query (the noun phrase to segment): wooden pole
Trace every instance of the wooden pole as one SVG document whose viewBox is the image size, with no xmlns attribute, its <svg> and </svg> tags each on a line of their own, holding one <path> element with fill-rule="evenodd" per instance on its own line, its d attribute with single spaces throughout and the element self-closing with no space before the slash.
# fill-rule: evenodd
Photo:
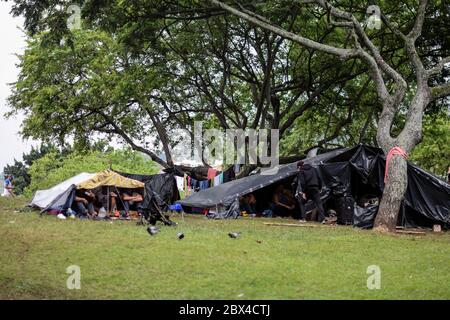
<svg viewBox="0 0 450 320">
<path fill-rule="evenodd" d="M 319 227 L 318 225 L 306 224 L 302 224 L 284 223 L 266 223 L 265 221 L 264 225 L 273 226 L 278 226 L 295 227 Z"/>
<path fill-rule="evenodd" d="M 111 214 L 110 209 L 110 193 L 109 186 L 107 186 L 107 211 L 110 215 Z"/>
</svg>

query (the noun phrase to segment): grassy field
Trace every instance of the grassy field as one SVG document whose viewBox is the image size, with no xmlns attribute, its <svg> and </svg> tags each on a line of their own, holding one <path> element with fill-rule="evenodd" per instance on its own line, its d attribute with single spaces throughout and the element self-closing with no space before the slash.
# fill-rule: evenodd
<svg viewBox="0 0 450 320">
<path fill-rule="evenodd" d="M 442 299 L 450 299 L 450 234 L 429 234 L 425 236 L 381 235 L 348 227 L 319 226 L 315 228 L 275 227 L 263 225 L 269 220 L 251 219 L 232 221 L 209 221 L 199 217 L 173 218 L 180 224 L 175 228 L 165 227 L 153 238 L 141 227 L 132 222 L 61 221 L 49 216 L 41 218 L 34 212 L 16 212 L 25 201 L 0 198 L 0 298 L 5 299 L 208 299 Z M 66 267 L 77 264 L 81 269 L 81 290 L 68 290 Z M 378 265 L 381 269 L 381 289 L 367 290 L 368 265 Z M 238 239 L 231 239 L 226 235 L 232 231 L 243 233 Z M 176 232 L 185 232 L 186 238 L 178 241 Z"/>
</svg>

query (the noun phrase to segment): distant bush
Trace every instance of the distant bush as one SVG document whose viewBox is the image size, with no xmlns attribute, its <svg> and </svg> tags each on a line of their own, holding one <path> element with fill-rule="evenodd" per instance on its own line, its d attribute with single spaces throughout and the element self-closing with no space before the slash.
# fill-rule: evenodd
<svg viewBox="0 0 450 320">
<path fill-rule="evenodd" d="M 24 196 L 31 197 L 36 190 L 47 189 L 69 178 L 82 172 L 86 172 L 93 173 L 108 169 L 111 165 L 114 170 L 130 173 L 149 174 L 153 174 L 158 172 L 158 168 L 154 162 L 145 158 L 142 154 L 129 150 L 116 150 L 107 152 L 93 151 L 80 153 L 76 152 L 63 156 L 55 152 L 51 152 L 33 163 L 29 170 L 31 179 L 31 183 L 24 191 Z"/>
<path fill-rule="evenodd" d="M 449 115 L 446 111 L 441 113 L 425 116 L 423 123 L 423 141 L 415 147 L 409 159 L 424 169 L 442 177 L 446 176 L 450 161 L 449 157 L 450 153 L 450 126 Z"/>
</svg>

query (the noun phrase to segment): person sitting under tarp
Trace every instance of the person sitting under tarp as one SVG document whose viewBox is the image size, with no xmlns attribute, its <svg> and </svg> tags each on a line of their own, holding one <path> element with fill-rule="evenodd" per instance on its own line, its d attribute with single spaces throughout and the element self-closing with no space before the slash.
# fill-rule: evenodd
<svg viewBox="0 0 450 320">
<path fill-rule="evenodd" d="M 243 214 L 244 215 L 256 215 L 256 200 L 255 196 L 251 193 L 241 198 L 240 205 L 240 210 Z"/>
<path fill-rule="evenodd" d="M 119 194 L 111 192 L 111 206 L 113 210 L 117 210 L 118 205 L 123 207 L 123 211 L 115 216 L 121 216 L 128 219 L 131 206 L 135 206 L 136 211 L 139 213 L 142 211 L 142 207 L 143 197 L 137 190 L 128 190 L 124 191 L 118 190 Z"/>
<path fill-rule="evenodd" d="M 72 205 L 72 209 L 78 214 L 80 218 L 85 218 L 89 216 L 93 217 L 97 215 L 97 212 L 96 212 L 94 207 L 95 195 L 91 190 L 77 190 L 75 194 L 75 196 L 74 201 Z"/>
<path fill-rule="evenodd" d="M 272 207 L 273 213 L 277 216 L 286 217 L 295 215 L 295 201 L 290 191 L 285 189 L 284 185 L 279 185 L 276 189 L 275 193 L 273 197 L 273 203 Z"/>
<path fill-rule="evenodd" d="M 117 192 L 111 191 L 107 187 L 103 187 L 98 190 L 96 195 L 98 200 L 98 203 L 105 208 L 108 208 L 107 216 L 114 216 L 119 217 L 120 215 L 117 206 L 117 205 L 122 201 L 118 200 L 119 195 L 118 194 L 119 192 L 116 187 Z"/>
<path fill-rule="evenodd" d="M 127 191 L 121 194 L 121 199 L 122 199 L 125 212 L 128 214 L 131 206 L 135 205 L 136 210 L 139 212 L 142 207 L 143 197 L 139 192 L 135 191 Z"/>
<path fill-rule="evenodd" d="M 109 214 L 106 212 L 106 208 L 108 208 L 108 196 L 107 191 L 105 187 L 98 187 L 93 191 L 95 195 L 94 203 L 94 207 L 99 214 L 100 218 L 104 218 Z"/>
</svg>

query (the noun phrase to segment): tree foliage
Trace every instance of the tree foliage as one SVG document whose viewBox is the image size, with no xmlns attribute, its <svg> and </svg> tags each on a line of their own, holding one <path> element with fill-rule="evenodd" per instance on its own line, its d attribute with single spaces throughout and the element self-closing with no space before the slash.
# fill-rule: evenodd
<svg viewBox="0 0 450 320">
<path fill-rule="evenodd" d="M 314 146 L 345 145 L 357 142 L 372 142 L 381 109 L 377 101 L 373 84 L 367 84 L 367 68 L 355 60 L 345 63 L 334 57 L 289 41 L 266 30 L 244 22 L 208 2 L 186 1 L 161 1 L 145 0 L 132 2 L 114 1 L 109 2 L 81 1 L 84 31 L 68 31 L 65 22 L 69 15 L 64 1 L 54 0 L 39 4 L 16 0 L 12 13 L 26 17 L 26 29 L 37 37 L 30 42 L 29 49 L 22 58 L 22 76 L 10 101 L 14 110 L 26 110 L 30 115 L 25 126 L 24 135 L 45 137 L 56 136 L 63 142 L 69 134 L 87 138 L 95 131 L 120 136 L 128 145 L 147 154 L 164 166 L 171 166 L 170 146 L 178 143 L 172 129 L 192 129 L 192 119 L 209 119 L 207 126 L 227 128 L 280 128 L 282 138 L 298 149 L 282 146 L 284 154 L 299 153 Z M 319 6 L 306 6 L 297 1 L 267 2 L 241 1 L 233 3 L 240 10 L 262 15 L 273 24 L 318 42 L 348 48 L 352 46 L 353 40 L 346 30 L 330 19 L 330 13 Z M 418 40 L 417 47 L 426 67 L 433 65 L 450 51 L 449 35 L 445 30 L 449 17 L 447 0 L 432 2 L 428 5 L 422 37 Z M 366 30 L 370 40 L 379 48 L 381 56 L 414 85 L 415 77 L 408 62 L 408 54 L 389 25 L 378 30 Z M 404 0 L 398 3 L 386 1 L 373 2 L 382 8 L 382 14 L 402 30 L 408 30 L 416 15 L 414 1 Z M 361 21 L 366 20 L 366 1 L 343 1 L 333 5 L 352 13 Z M 392 128 L 394 133 L 403 126 L 408 105 L 414 95 L 406 94 L 404 105 L 400 106 Z M 430 81 L 440 84 L 448 75 L 448 68 Z M 56 130 L 46 130 L 43 121 L 49 115 Z M 430 108 L 443 108 L 447 100 L 431 103 Z M 313 132 L 305 128 L 314 120 Z M 396 84 L 387 81 L 388 88 L 392 90 Z M 165 161 L 160 157 L 161 149 L 165 154 Z"/>
<path fill-rule="evenodd" d="M 426 115 L 424 121 L 424 139 L 414 150 L 410 158 L 410 160 L 425 169 L 445 178 L 450 166 L 450 117 L 448 112 L 438 112 L 440 113 Z"/>
</svg>

